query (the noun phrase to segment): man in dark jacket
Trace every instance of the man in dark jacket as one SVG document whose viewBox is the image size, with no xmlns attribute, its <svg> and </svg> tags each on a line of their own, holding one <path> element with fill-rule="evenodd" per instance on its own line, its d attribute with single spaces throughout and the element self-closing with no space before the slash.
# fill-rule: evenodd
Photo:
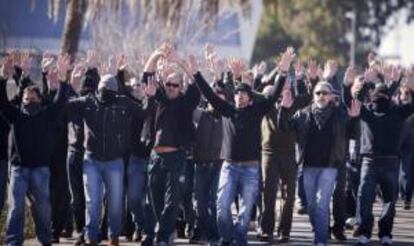
<svg viewBox="0 0 414 246">
<path fill-rule="evenodd" d="M 222 160 L 220 156 L 222 141 L 222 117 L 209 103 L 206 109 L 198 108 L 194 111 L 194 122 L 196 126 L 196 138 L 194 148 L 194 160 L 195 164 L 194 183 L 194 205 L 196 212 L 196 220 L 193 239 L 192 237 L 189 243 L 201 243 L 207 240 L 211 243 L 218 241 L 219 237 L 216 219 L 216 204 L 218 184 Z M 225 100 L 225 91 L 215 86 L 214 90 L 217 95 Z"/>
<path fill-rule="evenodd" d="M 319 82 L 315 87 L 313 94 L 313 98 L 314 102 L 309 106 L 299 111 L 290 118 L 287 108 L 290 108 L 293 102 L 288 96 L 283 97 L 279 114 L 278 125 L 283 130 L 293 130 L 296 132 L 299 155 L 299 162 L 303 165 L 304 185 L 307 202 L 307 207 L 311 223 L 315 232 L 314 243 L 317 245 L 326 245 L 328 239 L 329 217 L 329 207 L 335 184 L 338 166 L 341 165 L 345 157 L 346 141 L 346 128 L 347 116 L 342 107 L 337 107 L 332 100 L 333 86 L 327 82 Z"/>
<path fill-rule="evenodd" d="M 105 186 L 105 192 L 108 203 L 108 213 L 109 229 L 108 233 L 109 245 L 114 246 L 119 245 L 118 238 L 121 232 L 122 224 L 124 163 L 122 159 L 127 152 L 130 142 L 131 119 L 135 115 L 140 118 L 144 118 L 147 112 L 151 107 L 151 99 L 148 99 L 148 103 L 143 107 L 135 103 L 128 98 L 117 94 L 118 88 L 118 84 L 114 76 L 108 74 L 101 77 L 96 94 L 89 94 L 83 97 L 70 101 L 69 107 L 71 123 L 79 129 L 84 128 L 84 146 L 85 151 L 83 169 L 83 175 L 86 204 L 86 216 L 85 235 L 87 243 L 92 245 L 96 245 L 100 238 L 99 226 L 100 210 L 103 199 L 103 186 Z M 152 96 L 155 94 L 155 84 L 149 84 L 146 89 L 147 95 Z"/>
<path fill-rule="evenodd" d="M 279 67 L 281 71 L 269 96 L 265 97 L 261 100 L 254 101 L 251 87 L 249 85 L 242 83 L 235 88 L 235 106 L 229 103 L 219 97 L 215 94 L 199 72 L 194 75 L 197 84 L 205 97 L 212 105 L 223 117 L 223 141 L 222 145 L 221 156 L 224 161 L 220 174 L 217 203 L 217 214 L 219 231 L 221 238 L 221 245 L 230 245 L 234 239 L 236 245 L 247 245 L 247 233 L 251 210 L 257 199 L 259 184 L 260 133 L 260 125 L 263 117 L 273 106 L 280 94 L 282 90 L 290 64 L 293 59 L 294 55 L 293 49 L 289 49 L 283 54 Z M 238 194 L 240 194 L 242 201 L 238 222 L 234 226 L 231 211 L 231 205 Z"/>
<path fill-rule="evenodd" d="M 37 86 L 30 86 L 24 89 L 23 93 L 22 102 L 20 109 L 11 104 L 7 98 L 6 85 L 7 79 L 10 75 L 5 68 L 0 81 L 0 114 L 11 124 L 11 156 L 10 160 L 11 164 L 9 194 L 9 209 L 6 230 L 6 237 L 5 241 L 7 245 L 22 245 L 24 240 L 24 219 L 25 197 L 28 195 L 33 204 L 35 225 L 38 239 L 42 245 L 50 245 L 51 235 L 51 211 L 49 185 L 50 173 L 49 167 L 51 163 L 52 153 L 53 150 L 51 144 L 55 136 L 54 129 L 60 112 L 64 106 L 64 100 L 63 95 L 67 85 L 62 83 L 58 92 L 57 97 L 53 103 L 49 105 L 42 105 L 41 93 Z M 57 69 L 55 68 L 49 74 L 49 78 L 55 85 L 58 84 L 57 77 Z M 5 67 L 11 64 L 6 61 Z"/>
<path fill-rule="evenodd" d="M 392 230 L 395 213 L 395 206 L 398 196 L 398 189 L 400 142 L 401 132 L 404 121 L 407 118 L 413 113 L 414 107 L 412 103 L 408 103 L 399 105 L 393 105 L 391 99 L 392 93 L 391 89 L 384 84 L 380 83 L 376 85 L 372 97 L 372 103 L 368 105 L 363 105 L 360 112 L 361 128 L 361 142 L 360 153 L 362 158 L 361 175 L 361 181 L 358 193 L 358 202 L 360 221 L 358 229 L 359 237 L 358 245 L 367 245 L 372 235 L 372 229 L 374 220 L 372 208 L 375 201 L 377 184 L 379 186 L 382 194 L 382 198 L 385 205 L 380 219 L 378 223 L 379 229 L 378 235 L 381 240 L 382 245 L 387 246 L 392 245 Z M 355 81 L 349 80 L 345 80 L 345 86 L 344 95 L 348 106 L 352 98 L 350 86 Z M 366 82 L 363 87 L 367 86 Z"/>
<path fill-rule="evenodd" d="M 179 204 L 182 199 L 182 192 L 184 188 L 185 180 L 185 172 L 186 162 L 184 149 L 190 145 L 194 138 L 194 127 L 192 121 L 193 112 L 200 100 L 200 93 L 194 84 L 189 84 L 185 94 L 182 90 L 184 85 L 182 76 L 179 73 L 175 72 L 168 75 L 159 87 L 156 98 L 157 99 L 154 119 L 147 135 L 154 143 L 149 163 L 149 178 L 150 200 L 159 225 L 156 240 L 159 245 L 167 245 L 172 238 L 172 233 L 174 232 L 179 209 Z M 155 74 L 157 63 L 160 57 L 168 58 L 173 51 L 172 47 L 168 44 L 164 44 L 153 52 L 148 60 L 144 69 L 143 82 L 147 83 Z"/>
</svg>

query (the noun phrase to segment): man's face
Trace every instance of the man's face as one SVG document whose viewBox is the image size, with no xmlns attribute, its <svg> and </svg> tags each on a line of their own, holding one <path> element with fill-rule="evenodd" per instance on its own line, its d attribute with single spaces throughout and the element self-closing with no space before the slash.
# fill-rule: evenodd
<svg viewBox="0 0 414 246">
<path fill-rule="evenodd" d="M 131 81 L 132 92 L 131 93 L 134 98 L 140 100 L 142 100 L 145 95 L 144 88 L 143 84 L 137 80 L 135 79 Z"/>
<path fill-rule="evenodd" d="M 237 91 L 235 95 L 234 94 L 235 104 L 236 108 L 244 108 L 250 105 L 251 103 L 251 99 L 248 93 L 244 91 Z"/>
<path fill-rule="evenodd" d="M 22 104 L 27 105 L 31 103 L 41 103 L 41 99 L 36 92 L 30 91 L 25 91 L 23 95 L 22 102 Z"/>
<path fill-rule="evenodd" d="M 315 87 L 313 98 L 315 103 L 318 108 L 323 108 L 327 106 L 332 99 L 332 93 L 330 90 L 327 86 L 319 85 Z"/>
<path fill-rule="evenodd" d="M 175 73 L 173 73 L 169 75 L 164 83 L 166 94 L 169 99 L 174 99 L 178 97 L 182 88 L 182 79 L 179 74 Z"/>
<path fill-rule="evenodd" d="M 401 87 L 400 92 L 400 99 L 402 103 L 406 104 L 411 102 L 412 100 L 411 96 L 411 92 L 409 88 L 403 87 Z"/>
</svg>

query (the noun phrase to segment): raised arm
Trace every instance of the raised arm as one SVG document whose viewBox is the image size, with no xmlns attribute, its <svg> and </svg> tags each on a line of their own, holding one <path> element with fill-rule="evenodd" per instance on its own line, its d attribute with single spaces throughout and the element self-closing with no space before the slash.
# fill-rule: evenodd
<svg viewBox="0 0 414 246">
<path fill-rule="evenodd" d="M 199 71 L 194 74 L 194 78 L 195 82 L 203 95 L 204 95 L 210 104 L 219 112 L 223 115 L 223 116 L 228 117 L 232 116 L 235 112 L 235 108 L 230 104 L 215 94 L 212 89 L 209 85 L 205 80 L 201 73 Z"/>
<path fill-rule="evenodd" d="M 13 62 L 11 58 L 7 57 L 1 67 L 0 76 L 0 112 L 5 119 L 10 123 L 14 122 L 14 121 L 19 113 L 19 109 L 13 106 L 8 99 L 7 94 L 7 80 L 9 76 L 13 73 Z"/>
</svg>

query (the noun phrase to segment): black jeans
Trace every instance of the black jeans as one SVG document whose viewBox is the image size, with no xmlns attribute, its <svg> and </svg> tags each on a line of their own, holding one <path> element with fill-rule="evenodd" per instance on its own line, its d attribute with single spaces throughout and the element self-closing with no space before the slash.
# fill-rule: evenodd
<svg viewBox="0 0 414 246">
<path fill-rule="evenodd" d="M 67 145 L 64 143 L 57 143 L 57 147 L 52 156 L 52 163 L 50 167 L 50 190 L 51 196 L 52 218 L 52 231 L 55 236 L 59 236 L 62 231 L 65 227 L 69 216 L 67 215 L 72 211 L 69 209 L 70 205 L 70 194 L 68 186 L 68 178 L 66 165 L 67 155 Z"/>
<path fill-rule="evenodd" d="M 159 226 L 157 234 L 157 242 L 164 242 L 168 243 L 170 236 L 174 231 L 179 210 L 179 205 L 182 200 L 182 196 L 185 184 L 185 163 L 186 161 L 184 151 L 178 150 L 178 151 L 160 154 L 153 152 L 151 155 L 149 163 L 149 175 L 150 197 L 151 206 L 154 210 Z"/>
<path fill-rule="evenodd" d="M 376 189 L 378 184 L 381 191 L 383 203 L 383 210 L 380 218 L 378 222 L 379 230 L 379 238 L 386 236 L 391 237 L 395 213 L 395 206 L 398 196 L 398 186 L 399 164 L 398 158 L 372 158 L 364 157 L 362 161 L 361 174 L 361 181 L 358 194 L 359 198 L 358 202 L 360 221 L 359 229 L 359 234 L 370 238 L 372 234 L 372 230 L 374 219 L 372 211 L 376 196 Z"/>
<path fill-rule="evenodd" d="M 345 227 L 346 215 L 346 195 L 345 191 L 346 185 L 346 166 L 345 164 L 338 168 L 338 173 L 336 181 L 336 183 L 333 195 L 333 218 L 334 222 L 333 226 L 333 230 L 342 231 L 343 231 Z"/>
<path fill-rule="evenodd" d="M 204 236 L 210 241 L 215 241 L 219 239 L 219 236 L 216 217 L 217 219 L 216 205 L 218 185 L 221 167 L 221 161 L 216 161 L 212 162 L 202 163 L 197 163 L 195 168 L 194 191 L 194 200 L 196 212 L 196 231 L 201 237 Z"/>
<path fill-rule="evenodd" d="M 77 152 L 73 152 L 69 151 L 67 157 L 67 164 L 69 181 L 69 185 L 71 197 L 71 202 L 76 230 L 79 234 L 83 231 L 85 224 L 85 200 L 82 175 L 83 175 L 82 166 L 83 168 L 83 154 Z"/>
</svg>

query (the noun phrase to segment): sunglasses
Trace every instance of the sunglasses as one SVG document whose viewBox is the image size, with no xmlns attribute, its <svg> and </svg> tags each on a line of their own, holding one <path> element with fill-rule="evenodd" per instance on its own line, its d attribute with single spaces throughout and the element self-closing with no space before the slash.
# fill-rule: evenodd
<svg viewBox="0 0 414 246">
<path fill-rule="evenodd" d="M 326 95 L 332 94 L 330 92 L 326 91 L 318 91 L 313 94 L 320 96 L 319 95 L 327 96 Z"/>
<path fill-rule="evenodd" d="M 165 84 L 167 87 L 177 88 L 181 85 L 177 84 L 168 82 Z"/>
</svg>

